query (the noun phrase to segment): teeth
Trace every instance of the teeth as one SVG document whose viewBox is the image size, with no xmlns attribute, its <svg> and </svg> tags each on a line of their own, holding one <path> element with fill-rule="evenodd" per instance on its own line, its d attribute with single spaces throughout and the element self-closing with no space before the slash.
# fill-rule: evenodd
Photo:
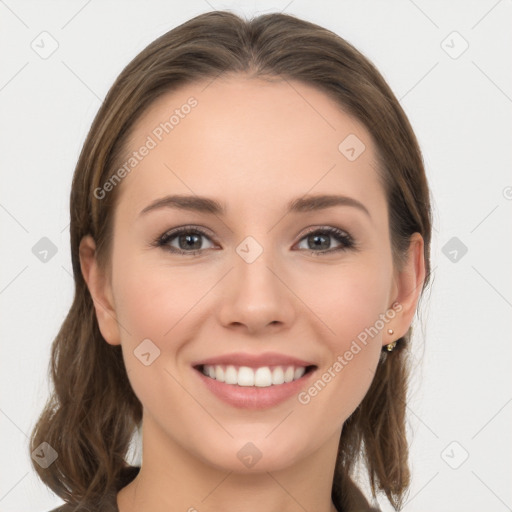
<svg viewBox="0 0 512 512">
<path fill-rule="evenodd" d="M 225 382 L 226 384 L 237 385 L 247 387 L 268 387 L 272 385 L 279 385 L 297 380 L 305 374 L 307 368 L 303 367 L 286 366 L 288 367 L 277 366 L 272 368 L 267 366 L 254 369 L 246 366 L 236 367 L 232 365 L 225 366 L 219 365 L 204 365 L 202 370 L 203 374 L 221 382 Z"/>
<path fill-rule="evenodd" d="M 238 385 L 241 386 L 254 386 L 255 384 L 255 375 L 254 370 L 248 367 L 240 367 L 238 371 Z"/>
<path fill-rule="evenodd" d="M 215 373 L 214 378 L 219 381 L 221 382 L 225 382 L 225 373 L 222 367 L 221 366 L 217 366 L 215 369 Z"/>
<path fill-rule="evenodd" d="M 225 375 L 225 383 L 227 384 L 231 384 L 236 385 L 238 382 L 238 373 L 234 366 L 229 366 L 226 368 Z M 205 370 L 208 366 L 209 365 L 205 365 Z M 212 378 L 216 378 L 215 374 Z"/>
<path fill-rule="evenodd" d="M 285 380 L 284 376 L 284 372 L 282 367 L 275 367 L 272 373 L 272 384 L 275 385 L 283 384 Z"/>
<path fill-rule="evenodd" d="M 303 367 L 299 367 L 295 369 L 295 370 L 293 379 L 296 380 L 300 378 L 304 375 L 305 371 L 305 368 Z"/>
</svg>

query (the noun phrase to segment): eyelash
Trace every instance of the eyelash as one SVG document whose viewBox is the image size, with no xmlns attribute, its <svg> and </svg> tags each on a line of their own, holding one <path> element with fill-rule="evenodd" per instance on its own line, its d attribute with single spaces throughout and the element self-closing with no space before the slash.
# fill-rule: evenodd
<svg viewBox="0 0 512 512">
<path fill-rule="evenodd" d="M 208 234 L 198 227 L 192 226 L 185 226 L 183 227 L 174 229 L 165 233 L 156 239 L 152 245 L 163 248 L 171 253 L 190 256 L 195 256 L 208 249 L 202 249 L 189 251 L 185 251 L 168 245 L 170 241 L 182 234 L 193 234 L 211 238 Z M 307 250 L 311 255 L 318 256 L 335 253 L 340 251 L 355 250 L 357 247 L 353 238 L 347 233 L 340 229 L 332 227 L 327 227 L 323 228 L 313 228 L 304 235 L 299 241 L 300 242 L 307 237 L 318 233 L 330 235 L 342 244 L 337 248 L 320 251 Z"/>
</svg>

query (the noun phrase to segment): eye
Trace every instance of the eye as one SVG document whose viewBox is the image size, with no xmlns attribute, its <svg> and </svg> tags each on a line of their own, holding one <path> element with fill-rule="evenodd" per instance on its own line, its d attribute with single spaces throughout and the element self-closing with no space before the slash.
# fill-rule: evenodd
<svg viewBox="0 0 512 512">
<path fill-rule="evenodd" d="M 204 231 L 199 228 L 190 226 L 177 228 L 165 233 L 155 241 L 155 245 L 166 249 L 173 253 L 188 255 L 195 255 L 200 253 L 206 249 L 212 248 L 213 244 L 209 247 L 204 247 L 202 241 L 202 237 L 206 238 L 211 241 L 208 235 Z"/>
<path fill-rule="evenodd" d="M 205 250 L 210 249 L 214 246 L 209 235 L 199 227 L 193 226 L 183 226 L 185 227 L 176 228 L 165 233 L 155 240 L 153 245 L 163 248 L 172 253 L 191 256 L 200 254 Z M 314 255 L 318 255 L 331 254 L 335 252 L 355 249 L 356 244 L 351 236 L 343 230 L 332 227 L 324 227 L 322 228 L 313 228 L 303 237 L 299 243 L 299 249 L 303 249 Z M 209 240 L 210 246 L 204 247 L 202 238 Z M 334 239 L 337 246 L 332 247 L 331 239 Z M 304 242 L 307 247 L 300 247 Z"/>
<path fill-rule="evenodd" d="M 355 247 L 355 242 L 349 234 L 337 228 L 331 227 L 327 227 L 323 228 L 313 228 L 306 236 L 302 238 L 300 243 L 304 240 L 307 247 L 300 247 L 307 250 L 314 255 L 321 255 L 351 249 Z M 333 248 L 330 239 L 334 238 L 338 244 L 338 246 Z"/>
</svg>

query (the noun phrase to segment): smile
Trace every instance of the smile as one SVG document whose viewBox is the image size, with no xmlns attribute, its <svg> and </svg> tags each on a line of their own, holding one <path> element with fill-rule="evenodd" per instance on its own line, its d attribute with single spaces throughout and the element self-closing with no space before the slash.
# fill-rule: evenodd
<svg viewBox="0 0 512 512">
<path fill-rule="evenodd" d="M 282 385 L 300 379 L 308 372 L 315 368 L 314 366 L 295 366 L 291 365 L 283 366 L 263 366 L 255 368 L 246 366 L 224 365 L 201 365 L 197 368 L 206 376 L 217 381 L 230 385 L 235 385 L 245 387 L 259 387 L 259 388 Z"/>
<path fill-rule="evenodd" d="M 296 396 L 308 386 L 318 367 L 314 365 L 310 366 L 265 366 L 251 367 L 219 364 L 221 365 L 197 365 L 193 367 L 195 376 L 197 375 L 207 393 L 224 403 L 239 409 L 265 410 L 276 406 Z"/>
</svg>

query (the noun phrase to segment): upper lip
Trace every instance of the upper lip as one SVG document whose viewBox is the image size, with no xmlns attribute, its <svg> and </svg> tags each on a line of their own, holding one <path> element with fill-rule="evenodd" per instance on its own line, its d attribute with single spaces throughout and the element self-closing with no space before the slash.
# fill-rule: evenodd
<svg viewBox="0 0 512 512">
<path fill-rule="evenodd" d="M 260 354 L 236 353 L 225 354 L 194 362 L 191 366 L 214 365 L 223 365 L 244 366 L 256 368 L 266 366 L 290 366 L 301 367 L 316 366 L 314 363 L 291 356 L 277 353 L 268 352 Z"/>
</svg>

